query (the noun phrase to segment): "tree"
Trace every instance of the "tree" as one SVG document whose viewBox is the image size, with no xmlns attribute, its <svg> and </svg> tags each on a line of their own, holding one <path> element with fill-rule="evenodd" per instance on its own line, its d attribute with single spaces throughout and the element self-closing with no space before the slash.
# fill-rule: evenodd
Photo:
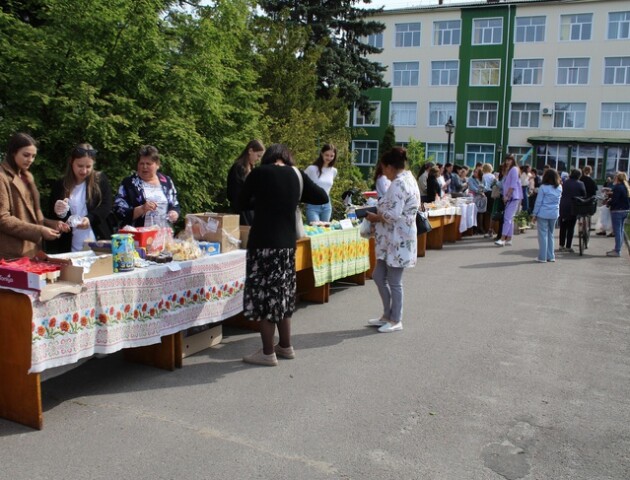
<svg viewBox="0 0 630 480">
<path fill-rule="evenodd" d="M 410 137 L 407 146 L 407 156 L 409 164 L 409 168 L 416 177 L 421 167 L 425 162 L 425 150 L 424 143 L 418 140 L 411 138 Z"/>
<path fill-rule="evenodd" d="M 385 152 L 389 151 L 396 146 L 396 140 L 395 129 L 394 125 L 390 124 L 386 128 L 383 137 L 382 141 L 379 146 L 379 157 Z"/>
</svg>

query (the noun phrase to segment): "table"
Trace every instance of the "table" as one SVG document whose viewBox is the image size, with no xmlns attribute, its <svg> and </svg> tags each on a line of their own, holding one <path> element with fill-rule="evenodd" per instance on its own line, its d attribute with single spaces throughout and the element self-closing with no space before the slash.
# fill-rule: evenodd
<svg viewBox="0 0 630 480">
<path fill-rule="evenodd" d="M 106 354 L 125 349 L 125 358 L 172 370 L 181 366 L 181 332 L 191 327 L 213 323 L 226 319 L 242 311 L 245 270 L 245 251 L 239 250 L 220 255 L 204 257 L 193 261 L 178 262 L 86 280 L 83 291 L 76 295 L 64 295 L 41 303 L 36 292 L 0 290 L 0 304 L 6 313 L 0 323 L 0 416 L 39 429 L 43 426 L 41 399 L 40 373 L 47 369 L 71 364 L 95 354 Z"/>
</svg>

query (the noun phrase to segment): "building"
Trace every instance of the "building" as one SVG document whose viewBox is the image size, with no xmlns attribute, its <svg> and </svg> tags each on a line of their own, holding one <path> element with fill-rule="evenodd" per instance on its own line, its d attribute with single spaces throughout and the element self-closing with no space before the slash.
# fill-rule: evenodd
<svg viewBox="0 0 630 480">
<path fill-rule="evenodd" d="M 355 109 L 350 115 L 351 126 L 361 127 L 362 133 L 354 136 L 352 146 L 358 166 L 374 165 L 385 128 L 390 123 L 395 126 L 396 140 L 403 144 L 411 137 L 425 143 L 426 156 L 436 161 L 472 165 L 478 162 L 488 162 L 497 166 L 506 152 L 514 153 L 519 161 L 541 168 L 547 164 L 562 171 L 591 164 L 598 179 L 618 170 L 628 172 L 630 141 L 630 3 L 626 0 L 492 0 L 453 5 L 437 0 L 435 5 L 384 11 L 375 18 L 386 25 L 384 32 L 369 37 L 368 42 L 384 50 L 370 58 L 388 67 L 386 78 L 391 88 L 367 91 L 374 108 L 373 115 L 362 115 Z M 444 128 L 450 117 L 455 125 L 451 146 Z"/>
</svg>

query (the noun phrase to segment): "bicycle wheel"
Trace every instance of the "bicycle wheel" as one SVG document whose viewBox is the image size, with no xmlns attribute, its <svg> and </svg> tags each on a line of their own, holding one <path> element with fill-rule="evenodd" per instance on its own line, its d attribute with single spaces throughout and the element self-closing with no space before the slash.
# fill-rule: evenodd
<svg viewBox="0 0 630 480">
<path fill-rule="evenodd" d="M 579 248 L 579 255 L 581 256 L 583 255 L 584 247 L 584 235 L 583 226 L 585 223 L 581 218 L 577 221 L 581 222 L 579 224 L 578 232 Z"/>
<path fill-rule="evenodd" d="M 590 240 L 590 216 L 586 217 L 583 223 L 585 224 L 584 231 L 584 245 L 585 243 L 584 249 L 588 249 L 588 245 Z"/>
</svg>

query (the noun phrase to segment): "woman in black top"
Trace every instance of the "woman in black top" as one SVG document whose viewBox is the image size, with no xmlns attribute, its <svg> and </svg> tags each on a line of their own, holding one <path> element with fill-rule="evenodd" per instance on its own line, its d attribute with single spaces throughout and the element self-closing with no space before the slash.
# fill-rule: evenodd
<svg viewBox="0 0 630 480">
<path fill-rule="evenodd" d="M 291 317 L 295 309 L 296 279 L 295 261 L 296 233 L 296 207 L 300 201 L 316 205 L 328 203 L 328 195 L 307 176 L 293 167 L 294 163 L 288 148 L 284 145 L 274 144 L 267 149 L 261 161 L 261 166 L 251 171 L 246 180 L 239 200 L 241 205 L 254 204 L 254 218 L 248 240 L 246 275 L 244 295 L 244 316 L 259 323 L 263 348 L 253 354 L 243 358 L 244 362 L 260 365 L 277 366 L 277 355 L 293 359 L 295 355 L 290 338 Z M 279 343 L 274 346 L 275 325 L 278 325 Z M 300 196 L 300 183 L 298 175 L 302 178 L 302 192 Z"/>
<path fill-rule="evenodd" d="M 253 212 L 248 206 L 240 207 L 238 201 L 246 178 L 256 164 L 261 158 L 265 149 L 263 143 L 259 140 L 251 140 L 246 146 L 229 170 L 227 180 L 227 196 L 232 212 L 240 215 L 240 225 L 251 225 L 253 220 Z"/>
<path fill-rule="evenodd" d="M 440 170 L 438 166 L 434 166 L 429 169 L 429 172 L 427 178 L 427 202 L 433 202 L 441 197 L 442 190 L 437 179 Z"/>
</svg>

